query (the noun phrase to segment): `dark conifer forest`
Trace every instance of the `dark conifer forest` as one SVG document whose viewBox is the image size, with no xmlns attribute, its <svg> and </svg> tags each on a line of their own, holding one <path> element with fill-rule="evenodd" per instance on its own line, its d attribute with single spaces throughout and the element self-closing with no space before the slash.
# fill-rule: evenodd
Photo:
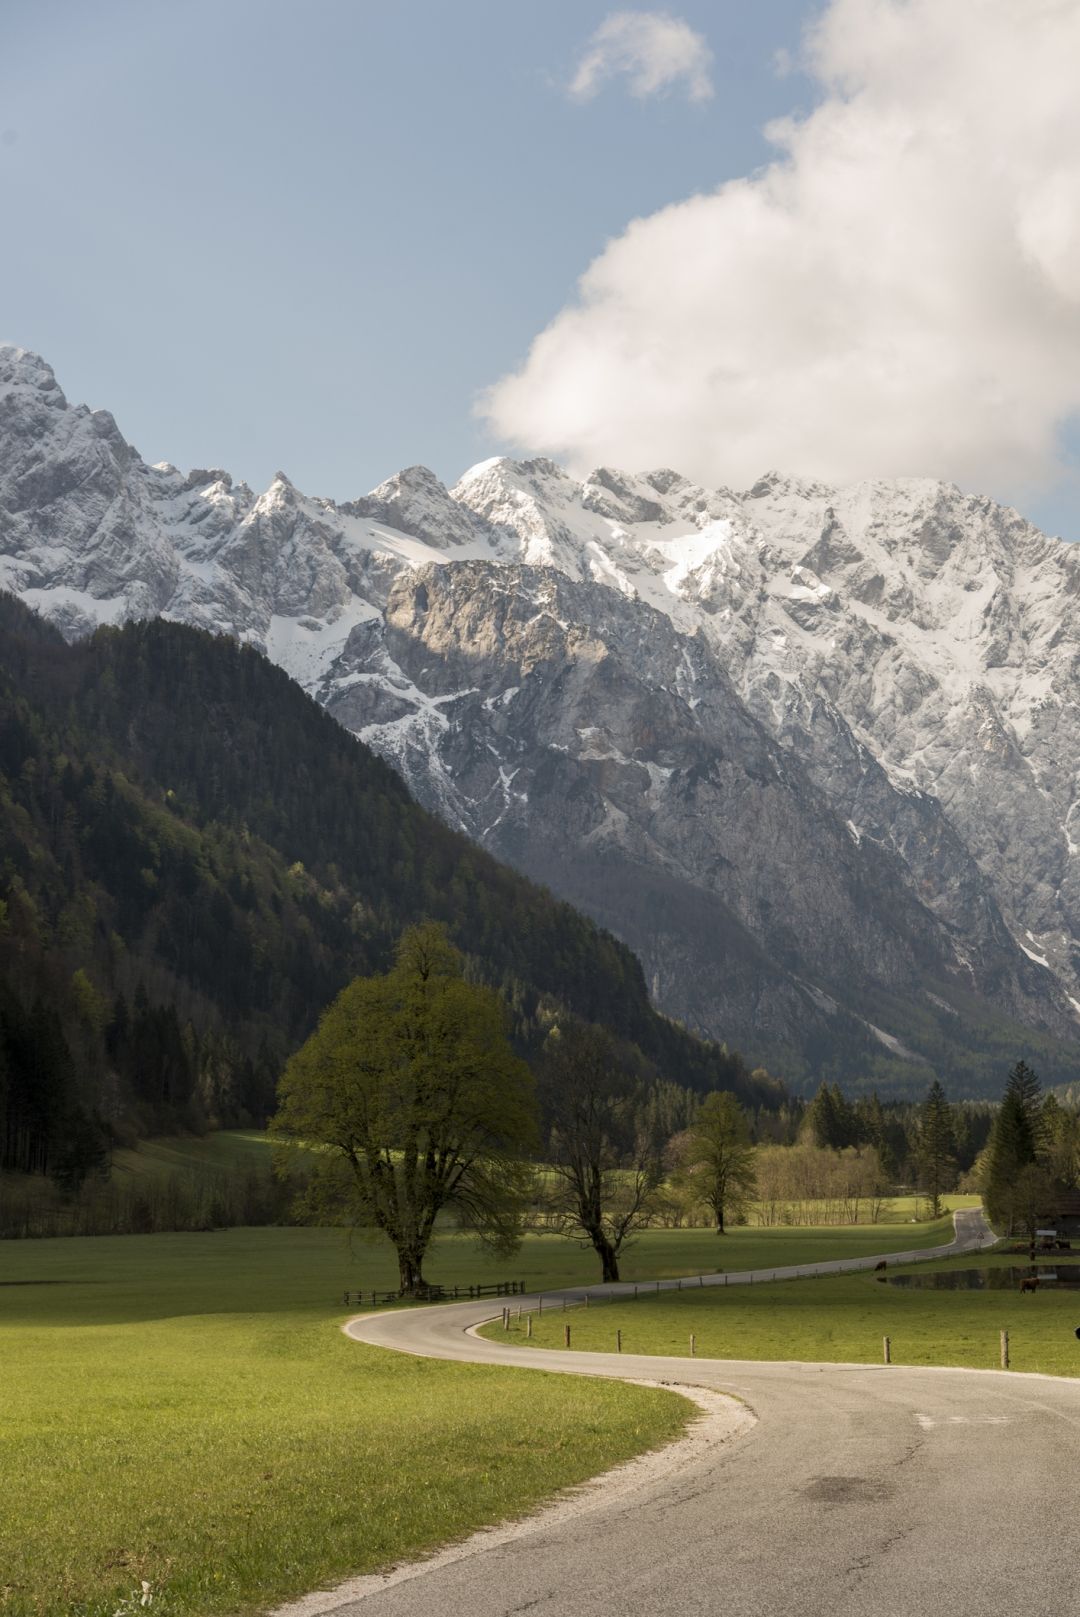
<svg viewBox="0 0 1080 1617">
<path fill-rule="evenodd" d="M 700 1092 L 724 1086 L 755 1106 L 774 1104 L 780 1088 L 749 1072 L 738 1055 L 695 1039 L 651 1008 L 638 962 L 626 948 L 569 907 L 497 862 L 414 804 L 398 777 L 258 652 L 222 637 L 157 620 L 104 630 L 72 647 L 17 600 L 0 596 L 0 1141 L 3 1166 L 79 1184 L 117 1140 L 175 1129 L 262 1123 L 272 1109 L 280 1068 L 339 989 L 355 975 L 385 969 L 402 927 L 425 917 L 443 921 L 475 977 L 499 987 L 510 1007 L 514 1040 L 526 1054 L 539 1044 L 547 1015 L 561 1006 L 633 1043 L 657 1076 Z"/>
</svg>

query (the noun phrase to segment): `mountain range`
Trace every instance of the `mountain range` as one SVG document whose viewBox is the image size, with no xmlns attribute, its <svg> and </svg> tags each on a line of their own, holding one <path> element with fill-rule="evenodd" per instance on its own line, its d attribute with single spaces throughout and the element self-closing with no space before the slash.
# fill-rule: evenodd
<svg viewBox="0 0 1080 1617">
<path fill-rule="evenodd" d="M 262 650 L 403 777 L 417 800 L 451 826 L 586 912 L 636 951 L 656 1005 L 694 1031 L 734 1044 L 800 1089 L 825 1079 L 910 1093 L 939 1072 L 957 1093 L 997 1093 L 1002 1069 L 1023 1049 L 1053 1082 L 1073 1076 L 1080 1032 L 1080 645 L 1073 620 L 1080 556 L 1010 510 L 942 483 L 914 479 L 831 488 L 770 473 L 744 492 L 700 488 L 670 469 L 635 476 L 604 468 L 578 480 L 547 460 L 483 462 L 448 490 L 429 470 L 409 467 L 358 500 L 340 503 L 304 495 L 282 473 L 259 495 L 224 472 L 146 464 L 105 411 L 69 406 L 48 364 L 22 349 L 0 348 L 0 582 L 74 640 L 101 625 L 159 616 L 231 636 Z"/>
<path fill-rule="evenodd" d="M 76 1178 L 93 1168 L 104 1143 L 157 1131 L 265 1122 L 284 1060 L 313 1027 L 327 1003 L 352 977 L 386 969 L 402 928 L 426 917 L 444 922 L 471 974 L 500 988 L 516 1048 L 535 1055 L 557 1015 L 567 1010 L 611 1030 L 632 1066 L 675 1105 L 687 1090 L 731 1089 L 751 1106 L 783 1103 L 782 1086 L 748 1070 L 738 1055 L 695 1038 L 651 1007 L 639 964 L 625 946 L 417 806 L 400 778 L 251 646 L 161 619 L 102 630 L 71 645 L 16 598 L 0 594 L 0 1166 Z"/>
</svg>

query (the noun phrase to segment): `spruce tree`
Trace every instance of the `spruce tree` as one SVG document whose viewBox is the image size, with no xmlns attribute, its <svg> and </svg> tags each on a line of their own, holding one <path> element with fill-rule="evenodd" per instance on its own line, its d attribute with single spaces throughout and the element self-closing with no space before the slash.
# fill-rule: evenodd
<svg viewBox="0 0 1080 1617">
<path fill-rule="evenodd" d="M 940 1082 L 935 1079 L 928 1091 L 918 1121 L 917 1154 L 920 1188 L 930 1203 L 932 1218 L 940 1217 L 942 1195 L 952 1182 L 955 1162 L 955 1143 L 952 1113 Z"/>
<path fill-rule="evenodd" d="M 995 1119 L 987 1150 L 983 1184 L 983 1199 L 987 1214 L 993 1224 L 1003 1226 L 1008 1234 L 1021 1218 L 1034 1229 L 1030 1213 L 1031 1195 L 1025 1193 L 1023 1209 L 1018 1198 L 1018 1187 L 1023 1184 L 1030 1189 L 1031 1175 L 1024 1172 L 1038 1161 L 1043 1134 L 1041 1085 L 1037 1075 L 1021 1059 L 1010 1072 L 1001 1106 Z"/>
</svg>

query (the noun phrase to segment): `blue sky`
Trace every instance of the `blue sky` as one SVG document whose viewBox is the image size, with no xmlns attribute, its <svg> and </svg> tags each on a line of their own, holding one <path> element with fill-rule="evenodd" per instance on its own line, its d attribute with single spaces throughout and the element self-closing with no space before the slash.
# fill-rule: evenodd
<svg viewBox="0 0 1080 1617">
<path fill-rule="evenodd" d="M 706 30 L 719 61 L 718 94 L 704 106 L 673 97 L 642 104 L 616 91 L 573 105 L 560 90 L 585 39 L 610 8 L 583 0 L 345 3 L 341 0 L 188 0 L 183 4 L 8 0 L 4 8 L 0 178 L 8 227 L 0 269 L 0 333 L 50 359 L 70 398 L 107 406 L 146 458 L 225 466 L 259 486 L 280 466 L 307 491 L 354 497 L 405 464 L 422 461 L 450 479 L 498 445 L 471 413 L 477 392 L 521 360 L 533 335 L 562 305 L 587 261 L 633 217 L 761 163 L 768 153 L 759 126 L 807 93 L 806 81 L 775 75 L 775 50 L 797 45 L 806 5 L 777 0 L 765 7 L 683 5 L 679 14 Z"/>
<path fill-rule="evenodd" d="M 0 268 L 0 334 L 49 358 L 70 397 L 109 407 L 144 456 L 187 464 L 220 464 L 262 486 L 281 465 L 302 488 L 348 499 L 410 462 L 423 461 L 451 479 L 496 446 L 471 412 L 477 392 L 521 359 L 534 333 L 558 310 L 584 266 L 629 219 L 766 160 L 760 123 L 798 101 L 806 82 L 773 74 L 774 51 L 797 44 L 805 3 L 680 6 L 681 15 L 707 30 L 718 60 L 718 95 L 704 106 L 673 97 L 643 104 L 615 91 L 578 106 L 559 93 L 579 49 L 609 9 L 586 0 L 463 0 L 187 2 L 6 0 L 0 32 L 3 72 L 0 177 L 7 228 Z"/>
<path fill-rule="evenodd" d="M 714 95 L 633 97 L 618 80 L 584 103 L 564 93 L 589 38 L 613 8 L 587 0 L 214 0 L 6 0 L 0 19 L 0 188 L 7 227 L 0 265 L 0 336 L 44 353 L 71 399 L 108 407 L 146 459 L 222 466 L 260 487 L 281 467 L 306 491 L 352 498 L 406 463 L 425 462 L 449 482 L 472 462 L 508 446 L 541 448 L 513 425 L 501 434 L 473 414 L 481 391 L 523 365 L 532 342 L 572 299 L 577 277 L 632 220 L 756 171 L 777 155 L 762 127 L 781 114 L 805 118 L 823 95 L 821 80 L 776 66 L 778 51 L 797 56 L 804 25 L 823 8 L 800 0 L 688 0 L 669 9 L 708 42 Z M 1074 500 L 1033 486 L 1027 508 L 1063 528 L 1074 517 Z M 948 465 L 902 468 L 948 475 Z"/>
</svg>

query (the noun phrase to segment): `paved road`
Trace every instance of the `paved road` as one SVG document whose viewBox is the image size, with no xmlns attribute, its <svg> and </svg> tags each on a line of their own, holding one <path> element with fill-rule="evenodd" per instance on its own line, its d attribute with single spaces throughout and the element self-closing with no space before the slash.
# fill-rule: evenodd
<svg viewBox="0 0 1080 1617">
<path fill-rule="evenodd" d="M 579 1373 L 689 1383 L 736 1394 L 752 1408 L 757 1421 L 733 1441 L 704 1447 L 680 1469 L 652 1476 L 613 1500 L 397 1581 L 364 1580 L 355 1593 L 321 1601 L 318 1609 L 366 1617 L 665 1617 L 983 1617 L 1068 1617 L 1080 1602 L 1080 1383 L 1011 1373 L 707 1360 L 542 1352 L 466 1335 L 467 1328 L 494 1311 L 490 1300 L 359 1319 L 348 1327 L 354 1338 L 427 1356 Z M 959 1251 L 986 1241 L 980 1216 L 957 1215 Z"/>
</svg>

